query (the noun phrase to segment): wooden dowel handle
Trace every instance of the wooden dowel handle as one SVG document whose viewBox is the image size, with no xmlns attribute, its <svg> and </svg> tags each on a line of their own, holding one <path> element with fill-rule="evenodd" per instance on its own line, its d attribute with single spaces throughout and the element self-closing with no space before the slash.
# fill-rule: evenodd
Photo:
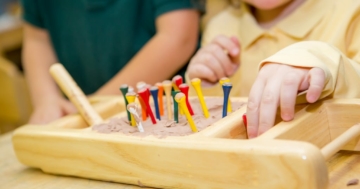
<svg viewBox="0 0 360 189">
<path fill-rule="evenodd" d="M 90 104 L 83 92 L 78 86 L 70 75 L 63 66 L 63 65 L 58 63 L 53 65 L 52 65 L 50 69 L 50 72 L 52 76 L 61 89 L 69 99 L 76 107 L 79 112 L 88 124 L 91 125 L 97 124 L 103 122 L 103 120 Z"/>
<path fill-rule="evenodd" d="M 334 140 L 325 146 L 321 149 L 321 152 L 325 158 L 327 160 L 340 150 L 340 149 L 350 141 L 354 139 L 355 137 L 360 136 L 360 125 L 358 124 L 353 126 L 347 130 L 342 134 L 339 136 Z"/>
</svg>

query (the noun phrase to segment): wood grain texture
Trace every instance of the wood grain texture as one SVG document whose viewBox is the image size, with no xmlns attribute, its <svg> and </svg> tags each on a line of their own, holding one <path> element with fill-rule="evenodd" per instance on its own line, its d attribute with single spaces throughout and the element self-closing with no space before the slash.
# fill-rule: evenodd
<svg viewBox="0 0 360 189">
<path fill-rule="evenodd" d="M 76 177 L 48 174 L 45 173 L 39 169 L 32 168 L 24 165 L 19 162 L 16 157 L 13 148 L 11 140 L 13 134 L 11 133 L 4 135 L 0 135 L 0 188 L 7 189 L 37 189 L 41 188 L 48 189 L 62 189 L 66 188 L 83 189 L 145 189 L 141 187 L 111 182 L 107 182 L 81 178 Z"/>
<path fill-rule="evenodd" d="M 355 118 L 356 111 L 350 108 L 346 111 L 347 107 L 352 107 L 351 101 L 337 101 L 321 102 L 305 107 L 299 107 L 293 122 L 280 122 L 268 132 L 255 139 L 249 140 L 242 139 L 246 133 L 241 118 L 246 109 L 244 107 L 202 131 L 185 137 L 168 137 L 164 139 L 159 139 L 151 136 L 142 138 L 127 136 L 120 134 L 102 134 L 94 132 L 89 128 L 81 129 L 76 129 L 60 127 L 48 127 L 26 126 L 16 131 L 13 138 L 14 149 L 19 160 L 26 165 L 39 168 L 46 172 L 51 173 L 133 184 L 141 184 L 147 186 L 162 188 L 304 188 L 326 188 L 328 177 L 324 158 L 319 149 L 333 141 L 332 132 L 329 121 L 329 114 L 334 117 L 348 115 Z M 101 103 L 95 109 L 101 114 L 100 108 L 110 116 L 120 113 L 113 106 Z M 343 111 L 331 111 L 330 104 L 335 106 Z M 345 129 L 353 125 L 343 125 Z M 356 120 L 349 120 L 345 123 L 351 123 Z"/>
<path fill-rule="evenodd" d="M 297 113 L 293 121 L 287 122 L 282 122 L 278 124 L 258 138 L 266 139 L 278 139 L 297 140 L 310 142 L 320 148 L 331 142 L 348 129 L 354 125 L 360 122 L 360 99 L 333 99 L 328 101 L 319 102 L 304 108 Z M 355 137 L 355 139 L 346 144 L 342 149 L 347 150 L 360 151 L 360 137 Z"/>
<path fill-rule="evenodd" d="M 358 124 L 355 125 L 351 127 L 342 134 L 329 143 L 324 147 L 321 150 L 321 152 L 327 161 L 330 158 L 348 143 L 356 138 L 360 136 L 360 125 Z"/>
<path fill-rule="evenodd" d="M 92 125 L 97 124 L 103 122 L 102 118 L 94 110 L 90 104 L 82 90 L 81 90 L 70 75 L 63 66 L 62 64 L 58 63 L 53 65 L 50 68 L 50 72 L 52 76 L 61 89 L 75 106 L 84 119 L 88 124 L 88 125 Z"/>
<path fill-rule="evenodd" d="M 119 183 L 99 181 L 95 180 L 69 176 L 57 175 L 44 173 L 39 169 L 31 168 L 20 163 L 17 159 L 11 141 L 12 133 L 4 135 L 0 135 L 0 184 L 1 188 L 32 189 L 45 188 L 60 189 L 65 188 L 88 189 L 143 189 L 149 187 L 142 187 L 131 185 L 127 185 Z M 350 180 L 356 178 L 360 179 L 360 152 L 344 151 L 340 151 L 327 162 L 329 173 L 329 189 L 341 189 L 346 187 L 346 183 Z M 161 184 L 161 179 L 157 181 Z M 348 188 L 357 188 L 355 186 Z"/>
<path fill-rule="evenodd" d="M 26 165 L 40 168 L 45 172 L 133 184 L 141 183 L 146 186 L 165 188 L 272 188 L 324 188 L 327 184 L 327 170 L 320 152 L 312 145 L 300 142 L 287 142 L 272 140 L 266 141 L 256 140 L 252 141 L 242 140 L 202 138 L 193 138 L 169 137 L 165 139 L 159 139 L 152 137 L 141 138 L 111 134 L 105 134 L 60 128 L 56 129 L 52 128 L 47 129 L 31 126 L 27 126 L 16 131 L 13 138 L 13 143 L 18 159 Z"/>
</svg>

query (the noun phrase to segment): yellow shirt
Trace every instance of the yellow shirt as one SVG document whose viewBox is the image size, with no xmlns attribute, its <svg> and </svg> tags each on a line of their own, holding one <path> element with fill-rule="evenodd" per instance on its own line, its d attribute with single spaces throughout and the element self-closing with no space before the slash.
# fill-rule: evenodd
<svg viewBox="0 0 360 189">
<path fill-rule="evenodd" d="M 267 30 L 262 29 L 258 24 L 246 5 L 244 3 L 238 8 L 231 6 L 214 17 L 209 21 L 203 33 L 203 37 L 202 46 L 206 45 L 212 41 L 217 35 L 234 36 L 238 37 L 241 45 L 241 52 L 240 67 L 234 75 L 230 78 L 233 84 L 233 88 L 231 92 L 231 96 L 248 96 L 252 85 L 256 78 L 258 71 L 262 64 L 269 62 L 273 62 L 303 67 L 320 67 L 326 72 L 326 85 L 322 94 L 322 98 L 326 96 L 345 98 L 360 97 L 360 0 L 307 0 L 286 18 L 282 20 L 275 26 Z M 203 88 L 204 95 L 211 96 L 216 96 L 223 95 L 220 85 L 216 85 L 209 88 Z M 304 95 L 300 95 L 298 101 L 304 102 Z M 191 90 L 189 94 L 194 95 L 194 90 Z"/>
</svg>

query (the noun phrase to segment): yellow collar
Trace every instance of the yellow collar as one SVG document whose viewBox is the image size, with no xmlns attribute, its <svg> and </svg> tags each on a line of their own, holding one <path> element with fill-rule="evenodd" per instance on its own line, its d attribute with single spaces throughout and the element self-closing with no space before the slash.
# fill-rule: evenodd
<svg viewBox="0 0 360 189">
<path fill-rule="evenodd" d="M 323 6 L 328 6 L 333 1 L 323 0 L 306 0 L 300 7 L 287 17 L 279 22 L 279 23 L 269 30 L 271 30 L 275 28 L 280 30 L 290 36 L 301 39 L 302 38 L 311 31 L 320 20 L 324 16 L 326 8 Z M 241 7 L 240 28 L 239 26 L 242 42 L 241 40 L 241 44 L 245 49 L 250 45 L 267 31 L 259 26 L 247 5 L 244 2 Z M 241 27 L 246 25 L 246 28 Z"/>
</svg>

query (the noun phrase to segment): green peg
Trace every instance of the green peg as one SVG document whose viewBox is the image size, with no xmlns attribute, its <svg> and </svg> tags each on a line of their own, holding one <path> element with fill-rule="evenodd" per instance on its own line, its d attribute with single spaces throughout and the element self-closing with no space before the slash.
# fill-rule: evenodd
<svg viewBox="0 0 360 189">
<path fill-rule="evenodd" d="M 179 123 L 178 118 L 178 111 L 179 107 L 178 109 L 178 104 L 175 99 L 175 95 L 181 91 L 171 91 L 171 94 L 173 98 L 174 112 L 174 121 L 177 123 Z"/>
<path fill-rule="evenodd" d="M 127 84 L 124 84 L 120 86 L 120 90 L 124 98 L 125 104 L 125 108 L 127 112 L 128 121 L 131 121 L 131 115 L 129 111 L 127 109 L 128 102 L 126 98 L 126 94 L 127 94 L 129 88 Z"/>
</svg>

